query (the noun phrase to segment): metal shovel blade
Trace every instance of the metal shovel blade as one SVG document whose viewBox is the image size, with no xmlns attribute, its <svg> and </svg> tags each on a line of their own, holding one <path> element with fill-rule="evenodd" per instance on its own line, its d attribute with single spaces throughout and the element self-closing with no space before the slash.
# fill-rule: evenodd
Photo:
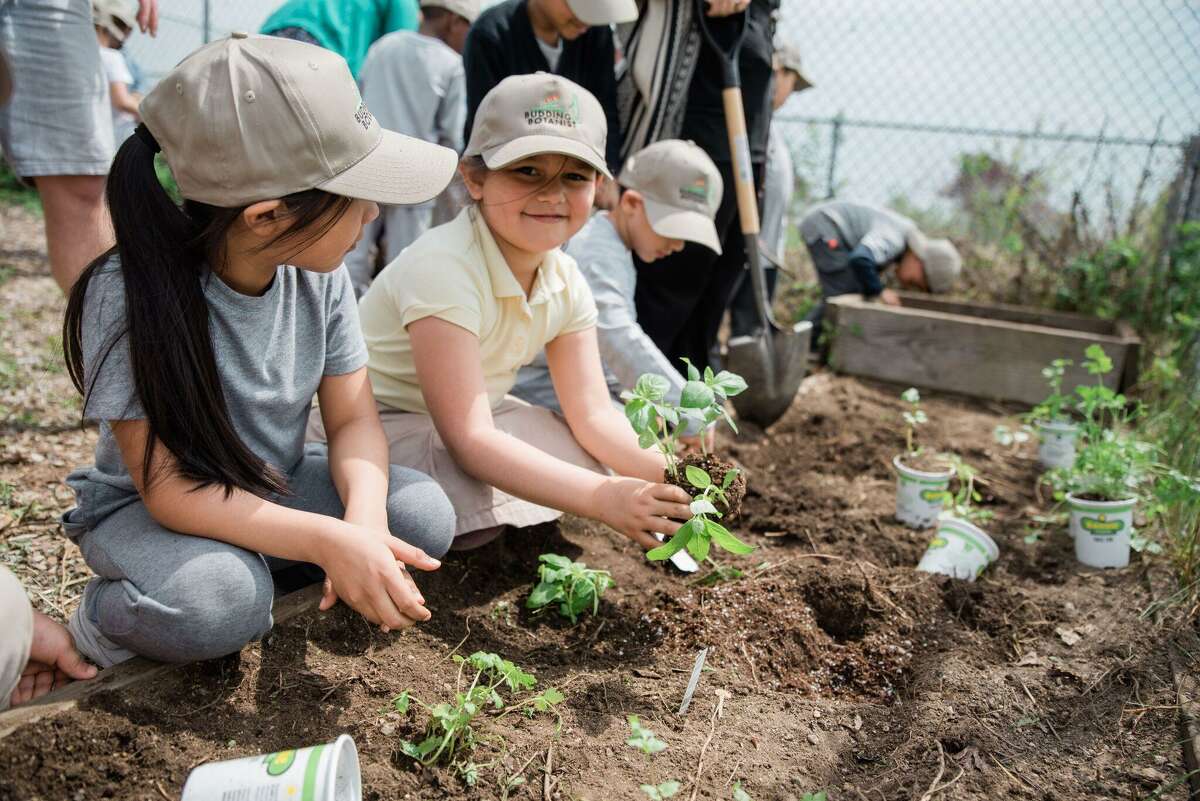
<svg viewBox="0 0 1200 801">
<path fill-rule="evenodd" d="M 812 323 L 806 321 L 795 324 L 791 330 L 771 327 L 766 332 L 732 338 L 728 341 L 725 361 L 728 369 L 742 376 L 748 384 L 747 390 L 731 399 L 739 417 L 750 421 L 764 428 L 774 423 L 785 414 L 795 397 L 806 371 L 811 341 Z"/>
</svg>

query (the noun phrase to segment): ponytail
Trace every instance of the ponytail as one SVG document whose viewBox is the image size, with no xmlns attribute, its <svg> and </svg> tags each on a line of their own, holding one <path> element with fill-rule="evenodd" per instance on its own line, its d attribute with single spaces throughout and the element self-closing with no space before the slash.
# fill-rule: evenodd
<svg viewBox="0 0 1200 801">
<path fill-rule="evenodd" d="M 151 486 L 151 457 L 158 442 L 173 456 L 177 474 L 203 487 L 222 485 L 227 496 L 236 488 L 258 495 L 287 494 L 286 478 L 244 444 L 231 421 L 212 344 L 204 285 L 208 270 L 221 262 L 226 233 L 243 212 L 188 201 L 181 207 L 173 201 L 156 176 L 154 160 L 159 147 L 143 124 L 118 149 L 108 178 L 106 196 L 118 245 L 89 264 L 70 292 L 63 328 L 64 353 L 70 378 L 86 399 L 93 387 L 84 385 L 90 372 L 93 385 L 106 358 L 122 336 L 127 336 L 133 382 L 149 427 L 143 459 L 142 486 Z M 125 326 L 109 334 L 94 365 L 83 364 L 82 331 L 86 293 L 94 274 L 115 254 L 119 255 L 125 295 Z M 283 199 L 297 220 L 281 240 L 308 231 L 302 246 L 324 234 L 350 205 L 349 200 L 312 189 Z M 332 209 L 335 213 L 324 226 L 312 225 Z"/>
</svg>

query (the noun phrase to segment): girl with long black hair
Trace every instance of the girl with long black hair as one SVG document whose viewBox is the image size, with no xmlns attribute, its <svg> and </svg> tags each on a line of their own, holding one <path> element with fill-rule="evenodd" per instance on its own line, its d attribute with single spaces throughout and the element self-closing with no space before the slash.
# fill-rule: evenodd
<svg viewBox="0 0 1200 801">
<path fill-rule="evenodd" d="M 64 325 L 64 346 L 69 372 L 84 397 L 84 417 L 101 423 L 94 464 L 69 476 L 78 505 L 64 516 L 64 526 L 95 573 L 69 626 L 82 653 L 103 667 L 137 654 L 172 663 L 221 656 L 266 633 L 272 624 L 273 570 L 297 563 L 315 563 L 326 575 L 323 609 L 341 599 L 387 631 L 431 617 L 403 565 L 435 570 L 454 533 L 454 513 L 442 489 L 424 474 L 387 464 L 387 446 L 366 374 L 366 350 L 343 257 L 378 210 L 376 203 L 421 203 L 440 192 L 455 171 L 454 151 L 382 130 L 363 104 L 344 60 L 327 50 L 289 40 L 237 34 L 192 53 L 142 101 L 142 124 L 115 156 L 107 190 L 118 245 L 89 266 L 71 292 Z M 328 431 L 328 451 L 304 451 L 304 427 L 315 393 Z M 160 149 L 186 201 L 175 204 L 155 177 L 154 158 Z"/>
</svg>

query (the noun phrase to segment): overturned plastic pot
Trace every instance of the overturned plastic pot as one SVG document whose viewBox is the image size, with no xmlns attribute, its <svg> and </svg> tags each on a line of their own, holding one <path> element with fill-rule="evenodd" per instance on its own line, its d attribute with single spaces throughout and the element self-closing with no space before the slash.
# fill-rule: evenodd
<svg viewBox="0 0 1200 801">
<path fill-rule="evenodd" d="M 988 534 L 970 522 L 956 518 L 949 517 L 940 520 L 937 530 L 917 566 L 918 570 L 973 582 L 999 555 L 998 547 Z"/>
<path fill-rule="evenodd" d="M 362 793 L 360 769 L 356 746 L 352 738 L 344 734 L 330 743 L 250 757 L 205 764 L 192 771 L 185 784 L 181 801 L 229 801 L 233 799 L 295 799 L 299 801 L 362 801 Z"/>
<path fill-rule="evenodd" d="M 1035 424 L 1039 442 L 1038 455 L 1040 464 L 1047 469 L 1063 468 L 1070 469 L 1074 465 L 1076 454 L 1076 444 L 1078 432 L 1078 424 L 1065 420 L 1042 421 L 1038 420 Z"/>
<path fill-rule="evenodd" d="M 942 510 L 944 502 L 949 497 L 948 488 L 954 473 L 950 467 L 942 471 L 932 472 L 918 470 L 902 463 L 901 456 L 897 456 L 892 460 L 897 476 L 896 509 L 896 519 L 911 528 L 920 529 L 932 526 L 937 520 Z"/>
<path fill-rule="evenodd" d="M 1120 568 L 1128 565 L 1130 558 L 1130 541 L 1133 531 L 1133 515 L 1136 504 L 1135 498 L 1112 501 L 1086 499 L 1069 493 L 1066 497 L 1069 509 L 1069 530 L 1074 540 L 1076 558 L 1085 565 L 1101 568 Z"/>
</svg>

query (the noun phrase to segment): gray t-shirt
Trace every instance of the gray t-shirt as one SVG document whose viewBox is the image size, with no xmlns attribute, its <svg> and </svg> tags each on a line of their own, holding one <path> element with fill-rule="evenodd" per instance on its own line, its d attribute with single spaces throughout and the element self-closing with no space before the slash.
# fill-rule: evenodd
<svg viewBox="0 0 1200 801">
<path fill-rule="evenodd" d="M 213 348 L 232 424 L 248 449 L 285 474 L 290 473 L 302 459 L 307 418 L 322 376 L 351 373 L 366 364 L 367 352 L 360 328 L 354 293 L 346 269 L 321 274 L 285 265 L 278 267 L 273 282 L 262 296 L 246 296 L 235 291 L 210 272 L 204 280 Z M 74 536 L 138 497 L 107 421 L 144 418 L 133 380 L 125 324 L 125 293 L 119 263 L 115 257 L 93 276 L 86 293 L 82 326 L 82 351 L 87 392 L 83 416 L 100 424 L 94 465 L 74 471 L 66 481 L 76 491 L 77 507 L 63 518 L 69 535 Z M 119 336 L 106 358 L 102 358 L 114 336 Z"/>
</svg>

